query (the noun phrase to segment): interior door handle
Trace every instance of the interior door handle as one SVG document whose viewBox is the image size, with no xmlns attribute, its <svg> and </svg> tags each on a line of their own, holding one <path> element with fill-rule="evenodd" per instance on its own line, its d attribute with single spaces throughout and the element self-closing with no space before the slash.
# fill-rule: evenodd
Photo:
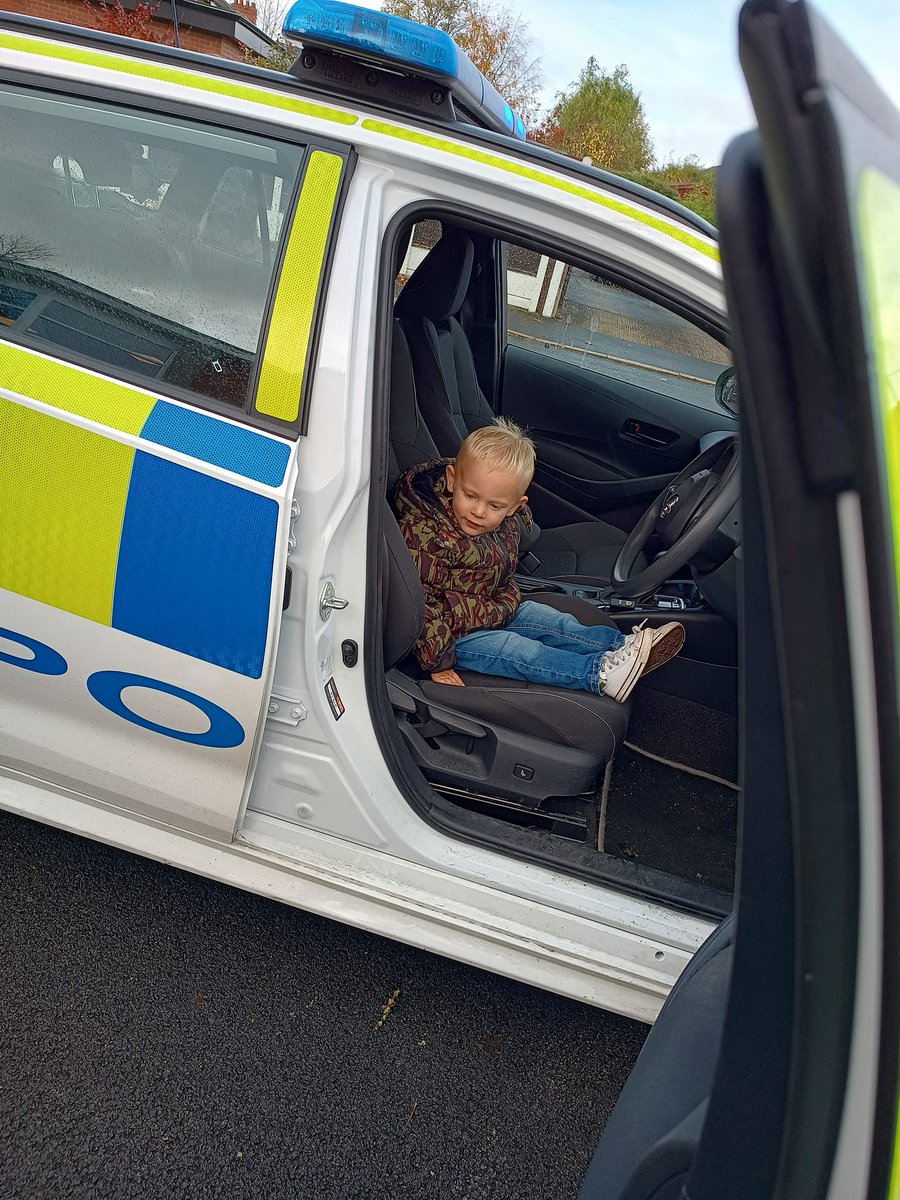
<svg viewBox="0 0 900 1200">
<path fill-rule="evenodd" d="M 668 446 L 677 439 L 678 435 L 674 432 L 638 419 L 628 419 L 623 424 L 620 430 L 620 436 L 625 439 L 656 448 L 662 448 Z"/>
</svg>

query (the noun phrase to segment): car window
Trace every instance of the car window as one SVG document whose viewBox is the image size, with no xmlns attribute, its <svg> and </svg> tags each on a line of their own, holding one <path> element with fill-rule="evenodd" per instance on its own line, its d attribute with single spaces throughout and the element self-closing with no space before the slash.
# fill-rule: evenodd
<svg viewBox="0 0 900 1200">
<path fill-rule="evenodd" d="M 715 410 L 714 386 L 716 378 L 732 359 L 727 349 L 690 322 L 646 298 L 574 266 L 522 246 L 507 243 L 507 332 L 510 345 L 517 345 L 584 367 L 588 370 Z"/>
<path fill-rule="evenodd" d="M 442 223 L 434 218 L 415 223 L 413 227 L 408 246 L 394 282 L 394 298 L 396 299 L 403 287 L 430 250 L 435 246 L 442 236 Z"/>
<path fill-rule="evenodd" d="M 242 408 L 246 404 L 279 247 L 304 155 L 304 148 L 159 116 L 1 87 L 0 104 L 0 335 L 119 374 Z"/>
</svg>

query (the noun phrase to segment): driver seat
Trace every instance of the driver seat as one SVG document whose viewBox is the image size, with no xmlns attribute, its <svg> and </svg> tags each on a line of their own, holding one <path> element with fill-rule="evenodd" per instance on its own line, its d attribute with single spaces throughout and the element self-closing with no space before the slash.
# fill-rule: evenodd
<svg viewBox="0 0 900 1200">
<path fill-rule="evenodd" d="M 441 238 L 422 260 L 395 303 L 395 314 L 408 342 L 412 358 L 418 407 L 441 456 L 454 457 L 467 434 L 492 422 L 495 415 L 479 386 L 472 349 L 459 316 L 469 288 L 475 256 L 472 238 L 460 230 L 445 226 Z M 539 563 L 529 572 L 547 579 L 607 581 L 626 537 L 625 531 L 596 519 L 543 530 L 534 527 L 526 549 Z"/>
<path fill-rule="evenodd" d="M 398 727 L 416 763 L 429 780 L 513 800 L 535 808 L 550 797 L 596 796 L 601 775 L 625 739 L 630 707 L 603 696 L 463 671 L 465 688 L 436 683 L 422 673 L 410 653 L 424 621 L 424 601 L 419 576 L 393 513 L 385 502 L 383 516 L 381 591 L 384 660 L 388 693 Z M 529 597 L 575 615 L 585 624 L 615 624 L 589 604 L 565 595 L 539 593 Z"/>
</svg>

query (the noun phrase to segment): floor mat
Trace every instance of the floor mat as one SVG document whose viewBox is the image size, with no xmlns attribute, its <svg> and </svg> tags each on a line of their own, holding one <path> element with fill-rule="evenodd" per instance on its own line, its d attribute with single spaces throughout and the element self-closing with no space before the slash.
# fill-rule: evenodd
<svg viewBox="0 0 900 1200">
<path fill-rule="evenodd" d="M 628 742 L 655 755 L 734 782 L 738 780 L 738 732 L 736 716 L 716 710 L 692 701 L 674 697 L 647 686 L 640 686 L 633 697 L 627 738 Z"/>
<path fill-rule="evenodd" d="M 608 795 L 604 844 L 607 852 L 727 891 L 733 890 L 736 846 L 738 791 L 729 782 L 737 779 L 737 721 L 733 716 L 644 688 L 636 693 L 628 734 L 629 744 L 616 754 Z M 720 779 L 709 779 L 647 756 L 667 759 Z"/>
</svg>

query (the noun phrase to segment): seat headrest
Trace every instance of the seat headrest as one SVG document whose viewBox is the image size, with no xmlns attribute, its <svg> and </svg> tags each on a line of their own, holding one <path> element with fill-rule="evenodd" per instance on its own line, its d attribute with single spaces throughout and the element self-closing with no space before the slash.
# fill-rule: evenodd
<svg viewBox="0 0 900 1200">
<path fill-rule="evenodd" d="M 395 308 L 396 317 L 403 317 L 413 314 L 424 316 L 434 321 L 443 321 L 459 312 L 468 291 L 474 258 L 474 248 L 471 238 L 460 230 L 446 228 L 440 239 L 424 258 L 399 296 Z"/>
<path fill-rule="evenodd" d="M 65 137 L 59 140 L 67 153 L 78 162 L 86 183 L 124 188 L 131 187 L 133 182 L 133 166 L 128 147 L 123 139 L 110 136 L 108 132 L 103 138 L 98 138 L 94 127 L 66 129 Z"/>
</svg>

